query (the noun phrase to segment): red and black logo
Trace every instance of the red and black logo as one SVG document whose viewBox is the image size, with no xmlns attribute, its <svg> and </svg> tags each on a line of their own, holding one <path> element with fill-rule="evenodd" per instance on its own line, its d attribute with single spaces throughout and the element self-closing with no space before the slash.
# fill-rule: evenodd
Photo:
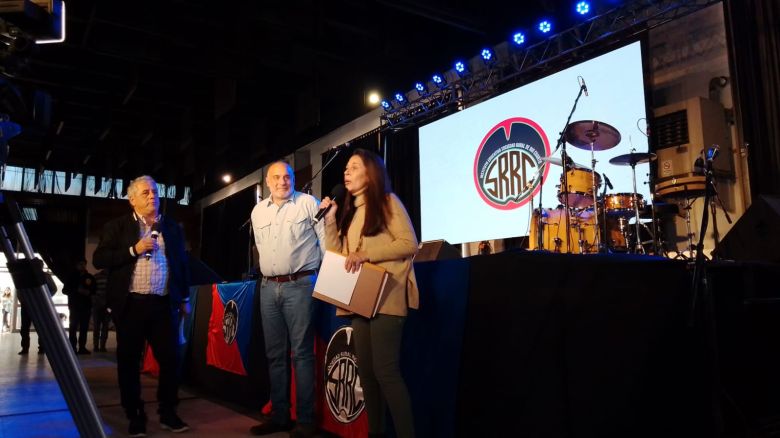
<svg viewBox="0 0 780 438">
<path fill-rule="evenodd" d="M 352 340 L 352 327 L 342 326 L 334 333 L 329 341 L 325 355 L 325 395 L 328 407 L 333 417 L 341 423 L 350 423 L 356 420 L 364 409 L 365 403 L 358 373 L 358 363 Z"/>
<path fill-rule="evenodd" d="M 516 117 L 502 121 L 492 128 L 483 139 L 476 154 L 474 162 L 474 180 L 478 193 L 487 204 L 497 209 L 506 210 L 516 209 L 524 205 L 537 193 L 542 182 L 546 178 L 549 168 L 541 159 L 550 155 L 550 146 L 547 136 L 538 124 L 527 118 Z"/>
<path fill-rule="evenodd" d="M 222 325 L 223 335 L 225 343 L 228 345 L 232 344 L 235 340 L 237 335 L 238 327 L 239 310 L 236 301 L 231 300 L 225 305 Z"/>
</svg>

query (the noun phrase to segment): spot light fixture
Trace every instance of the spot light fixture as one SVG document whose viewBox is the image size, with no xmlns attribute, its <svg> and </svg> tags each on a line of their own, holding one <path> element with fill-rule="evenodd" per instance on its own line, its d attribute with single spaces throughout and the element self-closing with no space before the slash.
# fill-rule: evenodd
<svg viewBox="0 0 780 438">
<path fill-rule="evenodd" d="M 462 76 L 466 74 L 466 66 L 464 62 L 462 61 L 458 61 L 454 63 L 454 68 L 458 75 Z"/>
<path fill-rule="evenodd" d="M 493 59 L 493 51 L 488 48 L 486 48 L 481 51 L 481 56 L 485 63 L 490 63 Z"/>
</svg>

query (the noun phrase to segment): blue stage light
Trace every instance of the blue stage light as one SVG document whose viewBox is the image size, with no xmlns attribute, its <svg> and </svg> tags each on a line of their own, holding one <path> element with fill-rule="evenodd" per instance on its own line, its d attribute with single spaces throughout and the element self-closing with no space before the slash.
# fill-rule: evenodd
<svg viewBox="0 0 780 438">
<path fill-rule="evenodd" d="M 405 98 L 403 94 L 401 93 L 396 93 L 395 95 L 395 99 L 398 103 L 402 104 L 405 102 Z"/>
<path fill-rule="evenodd" d="M 425 86 L 423 83 L 419 82 L 418 81 L 415 85 L 415 89 L 420 93 L 423 93 L 425 90 Z"/>
<path fill-rule="evenodd" d="M 454 65 L 454 67 L 457 73 L 462 74 L 465 72 L 465 64 L 461 61 L 457 61 Z"/>
<path fill-rule="evenodd" d="M 542 33 L 547 33 L 551 31 L 552 27 L 551 23 L 547 20 L 544 20 L 539 23 L 538 28 Z"/>
<path fill-rule="evenodd" d="M 443 79 L 440 75 L 436 74 L 434 76 L 433 74 L 432 80 L 435 84 L 439 86 L 443 85 Z"/>
<path fill-rule="evenodd" d="M 483 59 L 483 60 L 487 62 L 491 60 L 493 56 L 493 52 L 490 49 L 486 48 L 482 50 L 481 55 Z"/>
<path fill-rule="evenodd" d="M 590 11 L 590 6 L 589 2 L 585 1 L 581 1 L 576 4 L 576 12 L 581 15 L 587 15 Z"/>
<path fill-rule="evenodd" d="M 513 40 L 516 45 L 520 45 L 524 44 L 525 40 L 525 36 L 522 32 L 518 32 L 513 35 Z"/>
<path fill-rule="evenodd" d="M 381 106 L 386 110 L 388 110 L 392 107 L 391 106 L 390 102 L 386 100 L 382 100 L 381 102 Z"/>
</svg>

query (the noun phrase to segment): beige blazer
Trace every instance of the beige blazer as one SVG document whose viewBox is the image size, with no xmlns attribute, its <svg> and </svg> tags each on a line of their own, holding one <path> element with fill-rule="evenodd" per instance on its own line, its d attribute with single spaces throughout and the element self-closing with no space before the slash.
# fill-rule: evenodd
<svg viewBox="0 0 780 438">
<path fill-rule="evenodd" d="M 408 308 L 419 309 L 419 294 L 412 262 L 418 248 L 417 238 L 406 210 L 396 195 L 391 193 L 389 197 L 391 214 L 386 229 L 374 236 L 364 236 L 361 243 L 361 232 L 365 219 L 365 197 L 359 194 L 354 200 L 356 211 L 345 236 L 339 235 L 335 221 L 325 225 L 326 249 L 336 251 L 345 255 L 357 251 L 359 243 L 360 249 L 368 254 L 369 262 L 385 268 L 389 275 L 383 300 L 377 313 L 400 316 L 406 316 Z M 347 315 L 351 313 L 338 308 L 337 315 Z"/>
</svg>

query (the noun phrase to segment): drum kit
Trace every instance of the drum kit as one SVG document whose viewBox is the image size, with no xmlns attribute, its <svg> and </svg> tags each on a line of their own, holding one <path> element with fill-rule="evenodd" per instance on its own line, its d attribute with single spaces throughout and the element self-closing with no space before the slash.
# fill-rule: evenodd
<svg viewBox="0 0 780 438">
<path fill-rule="evenodd" d="M 591 154 L 591 164 L 589 168 L 575 163 L 564 154 L 564 158 L 550 157 L 542 158 L 547 162 L 564 167 L 557 197 L 564 208 L 535 210 L 531 228 L 530 242 L 541 249 L 557 252 L 581 253 L 612 252 L 623 252 L 644 254 L 650 252 L 657 253 L 655 214 L 651 205 L 653 223 L 651 229 L 647 229 L 639 214 L 647 209 L 642 195 L 637 193 L 636 165 L 656 160 L 656 153 L 633 152 L 611 158 L 608 163 L 619 166 L 630 166 L 632 171 L 633 192 L 606 194 L 606 187 L 610 182 L 604 177 L 605 190 L 600 197 L 597 189 L 602 186 L 602 177 L 595 169 L 596 162 L 595 153 L 608 150 L 620 144 L 621 136 L 617 129 L 603 122 L 588 120 L 569 123 L 563 134 L 566 142 L 579 149 L 589 150 Z M 653 250 L 644 248 L 648 242 L 643 240 L 643 235 L 649 235 Z M 633 216 L 634 222 L 633 228 L 629 222 Z M 642 228 L 647 230 L 644 234 Z"/>
</svg>

